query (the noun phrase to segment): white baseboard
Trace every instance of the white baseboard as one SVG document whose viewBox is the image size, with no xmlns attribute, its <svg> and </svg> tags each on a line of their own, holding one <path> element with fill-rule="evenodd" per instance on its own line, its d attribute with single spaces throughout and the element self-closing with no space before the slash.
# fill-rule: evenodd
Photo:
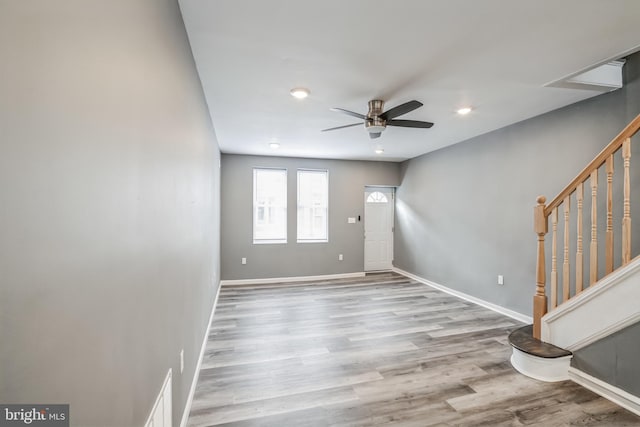
<svg viewBox="0 0 640 427">
<path fill-rule="evenodd" d="M 603 397 L 640 416 L 640 398 L 590 375 L 573 367 L 570 367 L 568 373 L 571 380 L 577 383 Z"/>
<path fill-rule="evenodd" d="M 524 323 L 529 324 L 533 323 L 532 317 L 520 313 L 467 294 L 452 289 L 440 284 L 428 280 L 418 276 L 395 267 L 394 266 L 393 271 L 444 292 L 462 299 L 476 304 Z"/>
<path fill-rule="evenodd" d="M 197 364 L 192 381 L 187 400 L 180 423 L 180 427 L 186 427 L 193 400 L 198 378 L 202 363 L 205 350 L 209 335 L 211 325 L 214 315 L 222 285 L 220 281 L 211 311 L 207 327 L 203 339 Z"/>
<path fill-rule="evenodd" d="M 221 286 L 253 285 L 258 284 L 264 284 L 285 283 L 290 282 L 313 281 L 330 280 L 337 279 L 350 278 L 365 277 L 365 272 L 357 272 L 355 273 L 333 274 L 328 275 L 308 276 L 287 277 L 279 278 L 248 279 L 224 280 L 221 281 Z"/>
</svg>

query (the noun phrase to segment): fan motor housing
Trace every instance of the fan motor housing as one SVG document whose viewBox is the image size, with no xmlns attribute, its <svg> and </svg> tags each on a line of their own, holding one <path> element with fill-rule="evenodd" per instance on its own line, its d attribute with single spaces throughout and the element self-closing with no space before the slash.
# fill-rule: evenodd
<svg viewBox="0 0 640 427">
<path fill-rule="evenodd" d="M 386 127 L 386 121 L 378 117 L 383 113 L 384 105 L 384 101 L 380 100 L 372 100 L 368 102 L 369 110 L 365 123 L 365 127 L 369 133 L 379 133 L 383 131 Z"/>
<path fill-rule="evenodd" d="M 384 105 L 384 101 L 380 100 L 372 100 L 368 102 L 369 110 L 368 114 L 366 115 L 370 118 L 373 118 L 378 116 L 382 114 L 383 112 Z"/>
</svg>

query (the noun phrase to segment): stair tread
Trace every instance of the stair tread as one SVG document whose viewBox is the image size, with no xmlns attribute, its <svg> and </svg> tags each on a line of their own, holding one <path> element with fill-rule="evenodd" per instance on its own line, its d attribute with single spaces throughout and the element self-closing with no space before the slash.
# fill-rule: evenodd
<svg viewBox="0 0 640 427">
<path fill-rule="evenodd" d="M 533 325 L 527 325 L 515 330 L 509 335 L 509 341 L 512 346 L 519 350 L 531 355 L 544 358 L 557 358 L 571 356 L 571 352 L 551 344 L 543 342 L 533 337 Z"/>
</svg>

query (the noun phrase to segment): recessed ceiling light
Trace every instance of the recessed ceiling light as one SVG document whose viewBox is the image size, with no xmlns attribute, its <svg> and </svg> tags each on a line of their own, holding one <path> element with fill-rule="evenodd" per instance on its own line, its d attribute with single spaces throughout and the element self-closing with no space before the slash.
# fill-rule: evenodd
<svg viewBox="0 0 640 427">
<path fill-rule="evenodd" d="M 464 115 L 469 114 L 472 110 L 472 108 L 470 107 L 464 107 L 459 109 L 458 108 L 457 113 L 460 115 Z"/>
<path fill-rule="evenodd" d="M 280 144 L 276 142 L 272 142 L 268 144 L 271 149 L 278 149 L 280 146 Z"/>
<path fill-rule="evenodd" d="M 294 97 L 298 99 L 303 99 L 307 97 L 310 93 L 308 89 L 300 87 L 296 88 L 293 88 L 290 92 L 290 94 Z"/>
<path fill-rule="evenodd" d="M 376 154 L 380 154 L 379 155 L 384 153 L 384 149 L 382 148 L 376 148 L 375 151 Z"/>
</svg>

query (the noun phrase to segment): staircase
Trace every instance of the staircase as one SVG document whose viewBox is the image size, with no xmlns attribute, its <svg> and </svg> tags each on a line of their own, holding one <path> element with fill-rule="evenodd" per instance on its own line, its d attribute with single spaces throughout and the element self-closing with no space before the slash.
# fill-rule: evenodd
<svg viewBox="0 0 640 427">
<path fill-rule="evenodd" d="M 632 395 L 601 378 L 594 378 L 570 365 L 574 353 L 640 321 L 640 257 L 632 258 L 631 209 L 632 183 L 640 180 L 640 174 L 631 174 L 631 156 L 632 140 L 640 128 L 640 114 L 632 121 L 548 204 L 544 196 L 539 196 L 534 211 L 534 229 L 537 236 L 536 290 L 533 302 L 533 325 L 513 332 L 509 338 L 513 348 L 512 365 L 522 373 L 542 381 L 557 381 L 572 379 L 640 415 L 640 397 Z M 549 228 L 551 222 L 551 242 L 545 241 Z M 614 163 L 622 163 L 621 169 L 616 173 Z M 611 395 L 605 395 L 601 388 L 613 390 Z M 606 384 L 594 387 L 595 382 Z M 550 270 L 545 266 L 550 260 Z M 604 190 L 599 194 L 601 183 Z M 585 198 L 585 189 L 590 190 Z"/>
</svg>

